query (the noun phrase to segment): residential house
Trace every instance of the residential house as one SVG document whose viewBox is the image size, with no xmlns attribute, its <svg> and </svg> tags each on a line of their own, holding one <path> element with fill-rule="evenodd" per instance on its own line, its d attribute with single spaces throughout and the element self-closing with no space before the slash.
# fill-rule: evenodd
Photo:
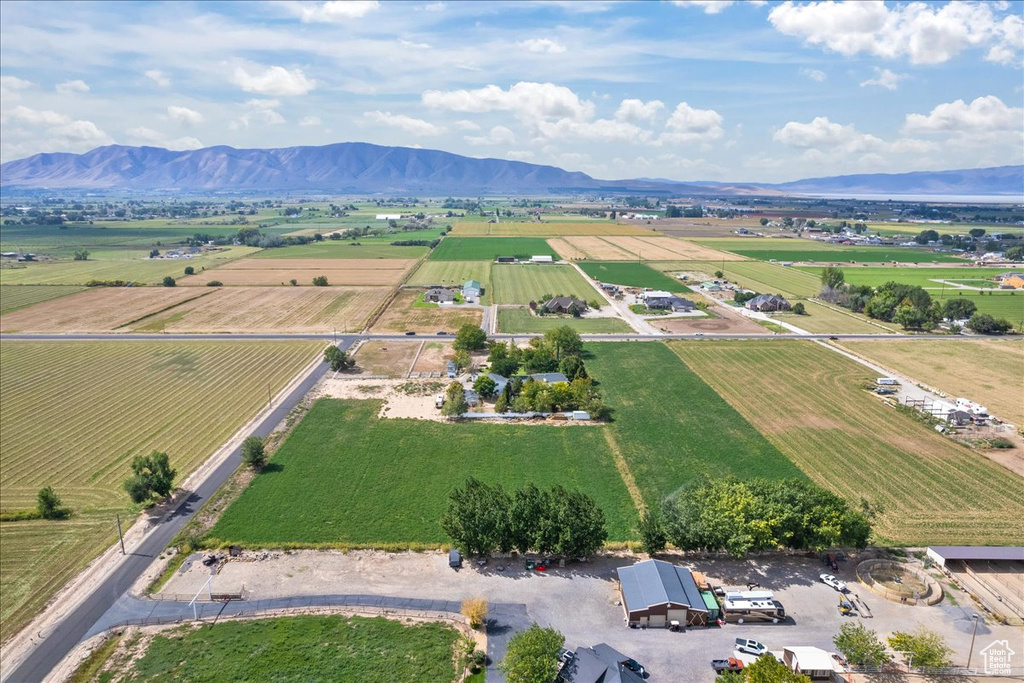
<svg viewBox="0 0 1024 683">
<path fill-rule="evenodd" d="M 661 560 L 647 560 L 628 566 L 618 568 L 619 590 L 627 622 L 630 627 L 653 628 L 668 628 L 674 621 L 683 626 L 706 626 L 708 621 L 708 606 L 690 570 Z"/>
<path fill-rule="evenodd" d="M 670 310 L 674 312 L 691 312 L 695 307 L 694 303 L 686 299 L 674 296 L 660 297 L 655 298 L 649 297 L 645 300 L 649 310 Z"/>
<path fill-rule="evenodd" d="M 784 311 L 792 308 L 789 302 L 784 298 L 780 296 L 771 294 L 761 294 L 747 301 L 745 307 L 750 310 L 759 311 Z"/>
<path fill-rule="evenodd" d="M 426 290 L 423 298 L 424 302 L 433 303 L 454 303 L 454 294 L 450 289 L 434 287 Z"/>
<path fill-rule="evenodd" d="M 509 379 L 501 375 L 494 373 L 488 373 L 488 377 L 495 382 L 495 395 L 500 394 L 504 391 L 505 387 L 509 382 Z"/>
<path fill-rule="evenodd" d="M 783 663 L 796 673 L 805 675 L 813 679 L 831 679 L 835 668 L 835 662 L 828 652 L 817 647 L 799 646 L 783 648 Z"/>
<path fill-rule="evenodd" d="M 563 665 L 556 678 L 556 683 L 643 683 L 642 668 L 633 660 L 605 643 L 601 643 L 590 648 L 580 647 L 565 657 Z"/>
<path fill-rule="evenodd" d="M 467 301 L 477 299 L 482 295 L 483 289 L 482 285 L 479 281 L 473 280 L 467 280 L 463 285 L 462 292 L 464 297 Z"/>
<path fill-rule="evenodd" d="M 581 313 L 587 309 L 587 303 L 584 301 L 562 296 L 564 297 L 555 297 L 543 303 L 543 307 L 548 313 L 565 314 L 571 314 L 574 306 L 577 312 Z"/>
</svg>

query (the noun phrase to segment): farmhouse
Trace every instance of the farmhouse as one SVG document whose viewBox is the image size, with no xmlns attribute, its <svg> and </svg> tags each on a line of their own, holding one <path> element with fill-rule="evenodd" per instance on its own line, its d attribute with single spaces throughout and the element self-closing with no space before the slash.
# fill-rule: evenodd
<svg viewBox="0 0 1024 683">
<path fill-rule="evenodd" d="M 643 683 L 644 679 L 641 674 L 631 669 L 629 665 L 635 666 L 635 662 L 605 643 L 601 643 L 590 648 L 580 647 L 567 657 L 556 679 L 556 683 Z"/>
<path fill-rule="evenodd" d="M 695 307 L 694 303 L 683 298 L 672 296 L 667 297 L 648 297 L 646 300 L 647 307 L 652 310 L 671 310 L 675 312 L 691 312 Z"/>
<path fill-rule="evenodd" d="M 424 302 L 433 303 L 454 303 L 454 295 L 452 291 L 446 288 L 438 288 L 434 287 L 425 291 L 424 296 Z"/>
<path fill-rule="evenodd" d="M 581 313 L 587 309 L 587 302 L 569 297 L 555 297 L 543 303 L 543 307 L 548 313 L 564 314 L 568 314 L 572 313 L 574 307 L 576 312 Z"/>
<path fill-rule="evenodd" d="M 813 679 L 831 679 L 834 669 L 834 663 L 830 654 L 821 648 L 802 646 L 783 648 L 783 663 L 797 673 L 808 676 Z"/>
<path fill-rule="evenodd" d="M 479 281 L 473 280 L 467 280 L 463 285 L 462 292 L 465 299 L 475 299 L 480 297 L 483 291 L 482 285 Z"/>
<path fill-rule="evenodd" d="M 630 566 L 617 568 L 619 587 L 627 622 L 630 627 L 668 627 L 673 622 L 689 626 L 707 626 L 708 608 L 691 572 L 685 568 L 658 560 L 647 560 Z"/>
<path fill-rule="evenodd" d="M 757 311 L 775 311 L 790 310 L 791 306 L 789 302 L 781 296 L 769 294 L 761 294 L 747 301 L 745 305 L 747 309 Z"/>
</svg>

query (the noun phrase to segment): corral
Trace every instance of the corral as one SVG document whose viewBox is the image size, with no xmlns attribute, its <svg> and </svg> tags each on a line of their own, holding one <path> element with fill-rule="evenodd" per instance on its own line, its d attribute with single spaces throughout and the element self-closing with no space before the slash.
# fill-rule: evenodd
<svg viewBox="0 0 1024 683">
<path fill-rule="evenodd" d="M 581 269 L 590 277 L 600 282 L 629 287 L 647 288 L 667 291 L 675 293 L 686 293 L 692 291 L 679 280 L 665 275 L 641 263 L 601 262 L 585 262 L 579 264 Z"/>
<path fill-rule="evenodd" d="M 938 542 L 1005 543 L 1007 529 L 1017 528 L 1024 513 L 1024 480 L 969 449 L 935 432 L 931 427 L 899 412 L 863 389 L 873 383 L 875 372 L 810 341 L 735 342 L 670 342 L 680 358 L 818 484 L 855 501 L 862 498 L 881 510 L 875 522 L 875 534 L 883 541 L 914 545 Z"/>
<path fill-rule="evenodd" d="M 112 515 L 125 509 L 127 498 L 121 487 L 133 456 L 156 448 L 168 453 L 180 481 L 220 446 L 322 350 L 323 343 L 312 341 L 237 342 L 233 341 L 71 341 L 37 342 L 4 340 L 0 346 L 0 457 L 3 473 L 0 489 L 4 512 L 34 507 L 38 489 L 49 484 L 75 513 L 69 520 L 0 523 L 0 626 L 3 640 L 16 631 L 71 577 L 117 538 Z"/>
<path fill-rule="evenodd" d="M 283 259 L 261 258 L 235 261 L 213 271 L 208 271 L 183 278 L 178 284 L 201 286 L 212 280 L 220 281 L 225 285 L 286 285 L 294 278 L 302 286 L 311 286 L 313 277 L 326 276 L 330 285 L 370 286 L 397 284 L 415 261 L 402 259 L 307 259 L 295 258 Z"/>
<path fill-rule="evenodd" d="M 0 285 L 0 315 L 12 312 L 19 309 L 28 307 L 41 302 L 58 298 L 82 291 L 84 287 L 76 286 L 66 286 Z"/>
<path fill-rule="evenodd" d="M 576 318 L 569 316 L 558 316 L 550 315 L 541 317 L 531 314 L 529 310 L 524 308 L 501 308 L 498 312 L 498 331 L 505 333 L 542 333 L 548 330 L 563 326 L 568 326 L 583 334 L 594 333 L 630 333 L 633 329 L 621 319 L 616 317 L 584 317 Z"/>
<path fill-rule="evenodd" d="M 495 264 L 491 271 L 491 300 L 498 304 L 524 304 L 541 299 L 546 294 L 572 296 L 586 301 L 599 296 L 593 285 L 583 278 L 571 265 Z"/>
<path fill-rule="evenodd" d="M 474 261 L 485 260 L 492 261 L 499 257 L 515 257 L 521 259 L 528 259 L 534 255 L 548 255 L 559 258 L 544 239 L 533 237 L 446 237 L 431 253 L 430 260 L 439 261 Z"/>
<path fill-rule="evenodd" d="M 398 293 L 384 312 L 373 325 L 372 331 L 376 333 L 387 332 L 395 332 L 400 333 L 408 331 L 432 334 L 439 331 L 456 332 L 462 325 L 469 324 L 479 326 L 484 312 L 480 307 L 463 305 L 455 306 L 413 306 L 417 299 L 424 292 L 414 289 L 403 289 Z"/>
<path fill-rule="evenodd" d="M 524 222 L 478 223 L 461 221 L 455 224 L 451 233 L 455 236 L 486 236 L 547 237 L 585 235 L 656 235 L 654 231 L 640 226 L 603 221 L 599 222 L 584 220 L 568 222 Z"/>
<path fill-rule="evenodd" d="M 117 330 L 143 318 L 176 306 L 190 300 L 202 298 L 211 292 L 191 289 L 158 287 L 119 287 L 115 288 L 97 287 L 71 295 L 42 302 L 0 317 L 0 331 L 5 333 L 20 332 L 100 332 Z"/>
</svg>

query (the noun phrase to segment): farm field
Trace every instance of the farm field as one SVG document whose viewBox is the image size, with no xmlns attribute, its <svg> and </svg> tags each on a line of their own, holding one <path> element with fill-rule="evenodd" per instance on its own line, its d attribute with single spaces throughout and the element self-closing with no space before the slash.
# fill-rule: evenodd
<svg viewBox="0 0 1024 683">
<path fill-rule="evenodd" d="M 560 258 L 544 239 L 533 237 L 446 237 L 431 253 L 430 260 L 439 261 L 493 261 L 500 256 L 504 256 L 528 259 L 534 255 L 550 255 L 556 259 Z"/>
<path fill-rule="evenodd" d="M 843 341 L 842 346 L 869 360 L 899 372 L 948 394 L 954 398 L 963 396 L 984 405 L 997 416 L 1020 425 L 1024 423 L 1024 338 L 1007 338 L 949 342 L 920 340 L 910 344 L 867 341 Z"/>
<path fill-rule="evenodd" d="M 39 303 L 82 291 L 85 288 L 78 286 L 62 286 L 0 285 L 0 315 L 4 314 Z"/>
<path fill-rule="evenodd" d="M 114 655 L 120 659 L 145 647 L 144 655 L 131 661 L 131 680 L 153 683 L 171 682 L 244 681 L 362 681 L 415 683 L 421 681 L 456 681 L 455 650 L 461 634 L 453 627 L 435 622 L 409 624 L 383 618 L 306 615 L 252 620 L 228 621 L 212 626 L 180 627 L 121 646 L 122 654 Z"/>
<path fill-rule="evenodd" d="M 482 309 L 474 306 L 448 306 L 412 307 L 423 290 L 402 289 L 372 327 L 372 332 L 395 332 L 402 333 L 408 331 L 433 334 L 439 331 L 455 332 L 464 324 L 480 325 L 483 315 Z"/>
<path fill-rule="evenodd" d="M 258 547 L 324 544 L 346 546 L 438 546 L 447 540 L 438 523 L 450 490 L 470 476 L 513 489 L 532 481 L 543 488 L 559 483 L 591 494 L 606 516 L 610 540 L 630 539 L 636 515 L 631 499 L 616 469 L 601 426 L 503 425 L 378 418 L 379 401 L 320 399 L 273 456 L 270 468 L 259 474 L 235 502 L 227 508 L 208 536 L 211 542 L 235 542 Z M 342 481 L 359 485 L 338 486 Z"/>
<path fill-rule="evenodd" d="M 112 515 L 121 511 L 123 521 L 132 522 L 122 485 L 134 455 L 158 449 L 168 453 L 181 481 L 264 405 L 268 394 L 279 390 L 320 353 L 324 343 L 312 341 L 254 342 L 218 341 L 69 341 L 37 342 L 4 340 L 0 346 L 0 469 L 0 498 L 4 512 L 35 507 L 37 490 L 50 484 L 74 514 L 65 521 L 0 522 L 0 639 L 7 640 L 36 613 L 56 590 L 117 538 Z"/>
<path fill-rule="evenodd" d="M 255 247 L 224 247 L 218 251 L 187 259 L 149 259 L 144 252 L 132 253 L 140 258 L 100 260 L 91 257 L 86 261 L 43 261 L 25 264 L 5 265 L 0 270 L 0 284 L 83 285 L 90 280 L 122 280 L 139 284 L 159 284 L 165 276 L 181 278 L 185 267 L 190 266 L 197 271 L 195 278 L 204 278 L 203 268 L 208 271 L 258 251 Z"/>
<path fill-rule="evenodd" d="M 542 333 L 561 326 L 568 326 L 583 334 L 618 333 L 628 333 L 634 330 L 624 321 L 616 317 L 584 318 L 575 318 L 568 316 L 545 316 L 541 317 L 532 315 L 528 309 L 522 308 L 500 308 L 498 312 L 498 330 L 503 333 Z"/>
<path fill-rule="evenodd" d="M 706 247 L 695 242 L 663 236 L 608 236 L 606 237 L 567 237 L 549 240 L 550 245 L 565 256 L 572 259 L 645 261 L 686 260 L 744 260 L 744 257 Z"/>
<path fill-rule="evenodd" d="M 932 544 L 1006 544 L 1019 532 L 1024 512 L 1024 481 L 990 460 L 939 434 L 930 427 L 897 412 L 863 388 L 873 384 L 875 372 L 812 342 L 671 342 L 672 350 L 813 480 L 856 504 L 861 497 L 883 510 L 875 522 L 875 532 L 881 541 L 916 546 Z"/>
<path fill-rule="evenodd" d="M 771 317 L 795 325 L 811 333 L 846 334 L 886 334 L 890 332 L 900 332 L 899 326 L 881 321 L 872 320 L 862 315 L 810 301 L 803 301 L 807 315 L 798 315 L 791 313 L 773 313 Z"/>
<path fill-rule="evenodd" d="M 485 288 L 484 297 L 490 282 L 490 276 L 492 263 L 488 261 L 434 261 L 428 259 L 420 265 L 408 280 L 408 284 L 417 286 L 444 285 L 461 287 L 464 282 L 471 279 L 479 281 Z"/>
<path fill-rule="evenodd" d="M 715 271 L 722 271 L 725 278 L 736 283 L 745 288 L 763 293 L 779 293 L 791 299 L 800 299 L 816 295 L 820 290 L 820 276 L 780 265 L 756 261 L 675 261 L 652 263 L 652 267 L 670 274 L 686 273 L 712 278 Z"/>
<path fill-rule="evenodd" d="M 704 476 L 720 477 L 729 474 L 742 478 L 758 476 L 774 478 L 801 477 L 800 471 L 709 386 L 695 374 L 666 346 L 659 342 L 602 342 L 587 345 L 587 350 L 594 356 L 586 361 L 589 373 L 598 380 L 612 411 L 611 433 L 646 502 L 651 504 L 670 495 L 683 486 Z M 735 345 L 742 350 L 745 343 Z"/>
<path fill-rule="evenodd" d="M 505 236 L 526 237 L 550 237 L 580 235 L 655 235 L 654 231 L 640 226 L 585 219 L 577 221 L 560 220 L 549 222 L 508 222 L 498 223 L 466 222 L 460 221 L 454 225 L 451 234 L 455 236 L 484 236 L 501 237 Z"/>
<path fill-rule="evenodd" d="M 491 299 L 494 304 L 527 304 L 531 301 L 539 300 L 544 294 L 573 296 L 587 301 L 599 296 L 593 285 L 583 278 L 571 265 L 558 265 L 502 264 L 493 266 L 491 272 Z"/>
<path fill-rule="evenodd" d="M 147 333 L 159 332 L 174 333 L 212 332 L 216 333 L 344 333 L 362 330 L 371 313 L 382 303 L 387 291 L 377 287 L 212 287 L 202 296 L 155 315 L 144 318 L 130 328 L 132 332 Z M 173 288 L 180 291 L 197 293 L 195 288 Z"/>
<path fill-rule="evenodd" d="M 684 293 L 692 291 L 676 278 L 669 277 L 658 271 L 646 265 L 638 263 L 594 262 L 583 262 L 578 265 L 590 277 L 600 282 L 629 287 L 648 288 L 667 291 L 675 293 Z"/>
<path fill-rule="evenodd" d="M 327 276 L 329 285 L 369 286 L 398 284 L 415 261 L 404 259 L 278 259 L 265 258 L 261 259 L 244 259 L 230 263 L 214 271 L 209 271 L 186 277 L 179 281 L 179 285 L 201 286 L 212 280 L 217 280 L 228 286 L 249 285 L 259 286 L 272 285 L 287 285 L 291 279 L 296 279 L 300 286 L 311 286 L 313 277 Z"/>
<path fill-rule="evenodd" d="M 760 260 L 834 262 L 871 262 L 878 263 L 890 261 L 928 263 L 934 262 L 966 263 L 963 259 L 949 254 L 936 253 L 923 249 L 889 246 L 867 247 L 861 246 L 839 245 L 809 239 L 793 238 L 755 238 L 705 238 L 694 240 L 699 244 Z"/>
<path fill-rule="evenodd" d="M 84 248 L 90 250 L 90 258 L 116 258 L 115 254 L 122 253 L 121 258 L 134 258 L 136 254 L 146 258 L 151 248 L 165 249 L 181 245 L 185 239 L 199 232 L 216 237 L 226 237 L 236 234 L 240 226 L 229 226 L 222 222 L 214 223 L 208 218 L 205 223 L 188 223 L 181 221 L 150 220 L 144 221 L 98 222 L 93 225 L 66 223 L 62 225 L 10 225 L 0 226 L 0 250 L 30 252 L 51 257 L 71 260 L 75 251 Z M 282 231 L 272 228 L 262 230 L 267 234 L 278 234 Z"/>
<path fill-rule="evenodd" d="M 338 241 L 326 240 L 322 242 L 266 249 L 255 254 L 252 258 L 272 259 L 417 259 L 427 253 L 428 246 L 392 246 L 389 242 L 401 239 L 436 239 L 434 236 L 427 237 L 413 233 L 408 237 L 396 234 L 385 241 L 371 241 L 367 239 L 357 239 L 357 244 L 347 240 Z"/>
<path fill-rule="evenodd" d="M 868 285 L 876 287 L 890 281 L 895 281 L 919 286 L 929 289 L 942 289 L 943 285 L 935 280 L 951 280 L 972 286 L 976 286 L 971 280 L 987 280 L 999 273 L 1006 272 L 1007 268 L 959 267 L 847 267 L 842 269 L 847 282 L 856 285 Z M 798 267 L 797 270 L 809 272 L 818 277 L 822 269 L 817 267 Z M 948 284 L 944 289 L 951 290 Z"/>
<path fill-rule="evenodd" d="M 159 287 L 96 287 L 67 296 L 50 300 L 0 316 L 0 332 L 8 333 L 21 332 L 104 332 L 117 330 L 138 320 L 193 299 L 199 299 L 211 292 L 191 289 Z"/>
<path fill-rule="evenodd" d="M 929 292 L 934 300 L 941 303 L 950 298 L 968 298 L 976 304 L 978 312 L 990 314 L 997 318 L 1004 318 L 1013 323 L 1016 329 L 1020 330 L 1024 321 L 1024 291 L 990 291 L 952 290 L 948 288 L 943 292 L 933 290 Z"/>
</svg>

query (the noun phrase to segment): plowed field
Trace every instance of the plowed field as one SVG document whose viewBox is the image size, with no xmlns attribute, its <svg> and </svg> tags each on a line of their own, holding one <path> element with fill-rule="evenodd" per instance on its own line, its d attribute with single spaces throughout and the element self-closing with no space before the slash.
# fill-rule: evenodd
<svg viewBox="0 0 1024 683">
<path fill-rule="evenodd" d="M 287 285 L 291 279 L 296 279 L 300 286 L 311 286 L 313 277 L 326 276 L 329 285 L 374 286 L 398 284 L 405 272 L 416 262 L 409 259 L 265 259 L 245 259 L 233 262 L 214 270 L 210 270 L 179 280 L 180 285 L 203 285 L 212 280 L 217 280 L 226 285 Z"/>
</svg>

